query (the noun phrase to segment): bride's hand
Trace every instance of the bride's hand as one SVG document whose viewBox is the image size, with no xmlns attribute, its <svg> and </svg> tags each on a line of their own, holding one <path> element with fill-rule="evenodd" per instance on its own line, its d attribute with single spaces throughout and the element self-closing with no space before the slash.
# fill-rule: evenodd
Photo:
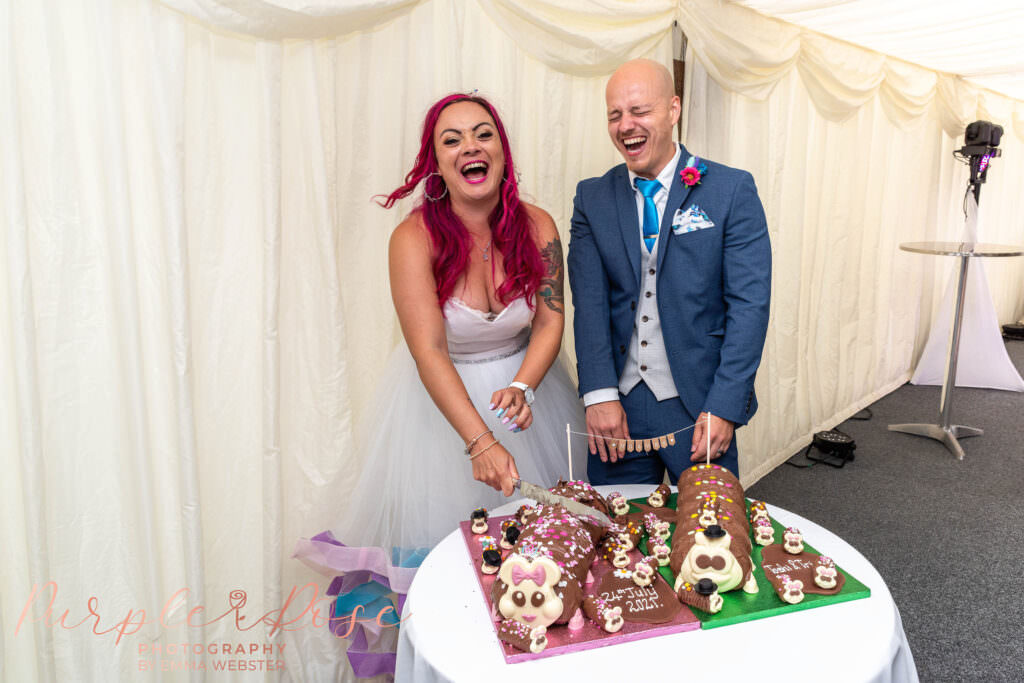
<svg viewBox="0 0 1024 683">
<path fill-rule="evenodd" d="M 518 479 L 519 475 L 514 459 L 503 445 L 497 443 L 472 460 L 474 479 L 488 485 L 497 490 L 501 490 L 505 496 L 510 496 L 514 490 L 513 479 Z"/>
<path fill-rule="evenodd" d="M 506 387 L 493 393 L 491 399 L 492 410 L 497 413 L 503 424 L 511 431 L 527 429 L 532 424 L 533 416 L 531 407 L 526 404 L 524 390 L 514 387 Z"/>
</svg>

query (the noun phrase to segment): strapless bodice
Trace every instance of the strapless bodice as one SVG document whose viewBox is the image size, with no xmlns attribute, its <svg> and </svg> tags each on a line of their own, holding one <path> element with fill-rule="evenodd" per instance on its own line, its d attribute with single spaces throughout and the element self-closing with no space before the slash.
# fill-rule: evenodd
<svg viewBox="0 0 1024 683">
<path fill-rule="evenodd" d="M 498 315 L 473 308 L 458 298 L 450 297 L 444 305 L 446 331 L 449 353 L 454 362 L 479 362 L 513 354 L 524 348 L 529 338 L 531 324 L 534 313 L 522 296 L 514 300 Z"/>
</svg>

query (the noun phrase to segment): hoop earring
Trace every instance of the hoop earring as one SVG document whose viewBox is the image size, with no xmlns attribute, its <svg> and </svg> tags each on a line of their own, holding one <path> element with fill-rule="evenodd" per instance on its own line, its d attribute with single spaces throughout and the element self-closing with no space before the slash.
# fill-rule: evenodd
<svg viewBox="0 0 1024 683">
<path fill-rule="evenodd" d="M 515 180 L 517 185 L 522 183 L 522 175 L 518 168 L 515 172 Z M 506 168 L 503 174 L 503 183 L 508 181 L 507 170 Z"/>
<path fill-rule="evenodd" d="M 434 197 L 430 196 L 427 190 L 427 182 L 431 176 L 435 175 L 440 176 L 440 172 L 433 172 L 427 175 L 424 183 L 423 194 L 426 199 L 432 202 L 438 201 L 444 198 L 448 192 L 447 184 L 444 185 L 444 190 L 441 195 Z M 444 182 L 442 177 L 442 183 Z"/>
</svg>

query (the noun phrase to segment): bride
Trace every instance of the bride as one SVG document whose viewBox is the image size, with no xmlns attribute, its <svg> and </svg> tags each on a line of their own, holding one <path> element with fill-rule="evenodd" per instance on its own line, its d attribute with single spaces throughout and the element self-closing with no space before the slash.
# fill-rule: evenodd
<svg viewBox="0 0 1024 683">
<path fill-rule="evenodd" d="M 559 357 L 564 321 L 562 248 L 552 218 L 543 210 L 520 200 L 507 134 L 494 106 L 478 95 L 453 94 L 435 103 L 426 114 L 418 157 L 404 184 L 386 197 L 383 206 L 389 208 L 423 182 L 423 197 L 395 230 L 390 240 L 389 263 L 392 296 L 405 341 L 393 354 L 379 386 L 368 429 L 356 437 L 363 450 L 364 471 L 340 527 L 343 542 L 399 548 L 403 554 L 433 546 L 476 508 L 500 505 L 512 492 L 516 477 L 547 486 L 568 475 L 566 424 L 582 433 L 584 424 L 576 391 Z M 574 476 L 584 476 L 585 440 L 575 454 Z"/>
</svg>

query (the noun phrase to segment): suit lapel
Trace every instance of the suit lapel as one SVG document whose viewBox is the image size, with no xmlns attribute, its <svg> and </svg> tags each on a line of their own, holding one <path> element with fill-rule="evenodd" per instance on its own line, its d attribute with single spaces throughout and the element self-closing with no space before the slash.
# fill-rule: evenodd
<svg viewBox="0 0 1024 683">
<path fill-rule="evenodd" d="M 681 181 L 680 173 L 683 169 L 689 156 L 684 146 L 680 143 L 681 156 L 672 180 L 668 198 L 660 227 L 660 235 L 657 253 L 657 268 L 660 275 L 665 255 L 668 250 L 668 244 L 673 235 L 671 226 L 673 218 L 677 210 L 681 208 L 692 188 Z"/>
<path fill-rule="evenodd" d="M 629 176 L 625 165 L 621 165 L 614 178 L 614 192 L 618 214 L 618 222 L 626 253 L 635 276 L 638 288 L 640 284 L 640 254 L 643 247 L 640 235 L 640 229 L 635 196 L 629 185 Z"/>
</svg>

